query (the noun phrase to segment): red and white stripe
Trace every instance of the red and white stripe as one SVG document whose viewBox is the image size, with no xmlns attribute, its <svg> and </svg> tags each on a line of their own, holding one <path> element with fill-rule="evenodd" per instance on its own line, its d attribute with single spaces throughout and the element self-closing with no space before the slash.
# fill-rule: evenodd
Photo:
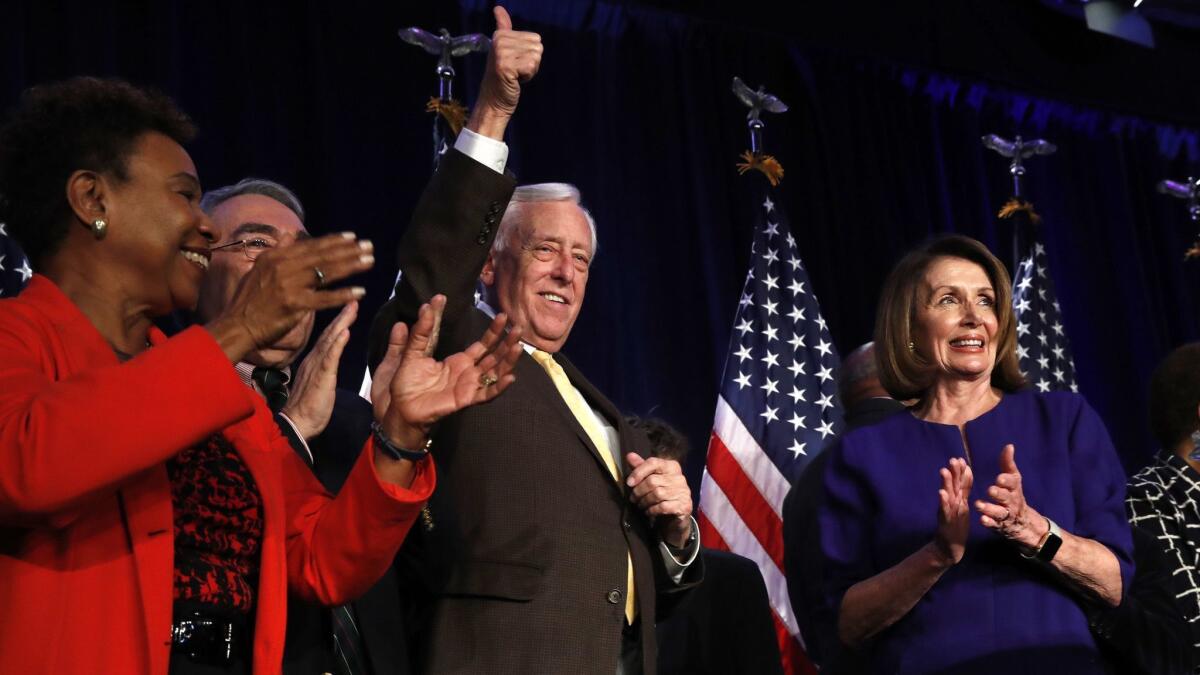
<svg viewBox="0 0 1200 675">
<path fill-rule="evenodd" d="M 723 397 L 718 397 L 714 421 L 714 430 L 710 440 L 700 492 L 700 515 L 701 537 L 707 547 L 730 551 L 748 558 L 757 564 L 765 582 L 774 618 L 786 673 L 815 673 L 815 669 L 803 653 L 803 644 L 788 596 L 783 557 L 782 514 L 783 502 L 791 486 Z"/>
</svg>

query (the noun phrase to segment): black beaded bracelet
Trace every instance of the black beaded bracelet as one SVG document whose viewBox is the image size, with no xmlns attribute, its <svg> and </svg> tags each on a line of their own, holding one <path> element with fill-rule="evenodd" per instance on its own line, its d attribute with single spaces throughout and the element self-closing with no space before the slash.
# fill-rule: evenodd
<svg viewBox="0 0 1200 675">
<path fill-rule="evenodd" d="M 371 428 L 376 446 L 386 454 L 397 460 L 406 459 L 415 462 L 420 461 L 429 455 L 429 449 L 432 443 L 432 439 L 428 439 L 420 450 L 410 450 L 394 445 L 387 437 L 378 421 L 372 423 Z"/>
</svg>

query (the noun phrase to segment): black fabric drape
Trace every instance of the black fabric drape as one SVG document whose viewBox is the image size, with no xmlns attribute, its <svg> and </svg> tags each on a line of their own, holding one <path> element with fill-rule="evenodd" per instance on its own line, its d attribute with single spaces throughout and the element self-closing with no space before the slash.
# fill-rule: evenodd
<svg viewBox="0 0 1200 675">
<path fill-rule="evenodd" d="M 991 81 L 989 73 L 930 68 L 928 49 L 912 61 L 838 49 L 831 38 L 813 42 L 633 4 L 629 2 L 507 2 L 516 26 L 542 32 L 546 46 L 543 69 L 525 91 L 509 135 L 510 165 L 524 183 L 563 179 L 579 185 L 600 226 L 600 245 L 584 310 L 566 351 L 596 385 L 627 411 L 664 417 L 684 428 L 697 450 L 688 468 L 694 479 L 702 462 L 737 298 L 750 256 L 748 178 L 739 178 L 733 166 L 746 144 L 745 113 L 728 90 L 732 75 L 769 88 L 792 106 L 788 114 L 767 116 L 766 147 L 788 171 L 780 192 L 829 327 L 842 354 L 870 338 L 879 286 L 901 253 L 933 233 L 955 230 L 979 238 L 1011 264 L 1010 234 L 994 216 L 1011 192 L 1005 161 L 980 147 L 982 133 L 1047 137 L 1060 147 L 1057 155 L 1029 160 L 1026 194 L 1045 219 L 1047 248 L 1083 392 L 1106 420 L 1129 471 L 1146 463 L 1153 449 L 1145 422 L 1146 381 L 1154 365 L 1173 346 L 1198 337 L 1196 285 L 1200 264 L 1181 260 L 1194 235 L 1181 205 L 1152 191 L 1158 178 L 1187 176 L 1200 159 L 1195 129 L 1054 100 L 1039 77 L 1039 97 Z M 436 90 L 433 58 L 399 42 L 395 30 L 408 25 L 491 33 L 490 8 L 481 0 L 438 6 L 393 7 L 374 3 L 125 3 L 117 9 L 46 0 L 6 6 L 0 21 L 0 102 L 7 108 L 28 85 L 78 74 L 116 75 L 164 89 L 197 119 L 203 132 L 192 149 L 205 186 L 216 187 L 250 174 L 273 178 L 295 188 L 306 204 L 315 233 L 352 229 L 375 240 L 380 264 L 363 282 L 369 289 L 342 366 L 341 386 L 358 388 L 369 318 L 386 297 L 395 272 L 391 254 L 429 172 L 429 119 L 423 104 Z M 458 62 L 457 93 L 472 102 L 484 60 L 474 56 Z"/>
</svg>

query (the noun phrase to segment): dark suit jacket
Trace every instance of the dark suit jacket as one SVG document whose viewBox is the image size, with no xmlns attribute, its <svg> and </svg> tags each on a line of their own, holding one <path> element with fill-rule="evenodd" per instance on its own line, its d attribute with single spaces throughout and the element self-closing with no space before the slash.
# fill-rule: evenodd
<svg viewBox="0 0 1200 675">
<path fill-rule="evenodd" d="M 657 633 L 659 644 L 659 675 L 782 675 L 782 665 L 767 590 L 760 571 L 754 562 L 737 554 L 703 548 L 704 581 L 689 592 L 663 596 L 659 607 Z"/>
<path fill-rule="evenodd" d="M 432 449 L 440 481 L 430 505 L 433 528 L 416 527 L 401 553 L 412 556 L 407 578 L 420 583 L 407 594 L 417 601 L 422 624 L 414 641 L 419 671 L 438 673 L 591 673 L 613 675 L 621 648 L 628 550 L 634 564 L 645 672 L 655 673 L 654 623 L 656 578 L 665 572 L 647 519 L 628 502 L 624 487 L 616 483 L 545 371 L 524 353 L 515 367 L 516 383 L 491 402 L 463 410 L 441 421 L 434 433 Z M 490 319 L 474 307 L 472 291 L 515 183 L 453 150 L 447 154 L 421 200 L 400 245 L 399 264 L 403 274 L 395 295 L 376 317 L 370 344 L 372 366 L 380 360 L 392 324 L 413 321 L 420 303 L 438 292 L 448 295 L 439 357 L 462 349 L 482 334 Z M 555 355 L 572 382 L 619 433 L 622 451 L 648 452 L 648 439 L 628 427 L 615 407 L 561 355 Z M 700 564 L 688 569 L 689 579 L 700 572 Z"/>
<path fill-rule="evenodd" d="M 351 603 L 361 635 L 367 665 L 372 675 L 406 675 L 411 672 L 401 608 L 401 600 L 394 569 L 390 569 L 363 596 Z M 324 487 L 335 495 L 340 490 L 356 460 L 363 442 L 369 435 L 373 416 L 370 404 L 353 392 L 338 389 L 331 421 L 323 432 L 308 444 L 316 461 L 312 470 Z M 288 618 L 283 667 L 283 675 L 311 675 L 329 672 L 340 672 L 334 662 L 330 610 L 290 596 L 288 602 Z M 307 462 L 308 458 L 290 426 L 277 418 L 280 428 L 299 455 Z M 416 527 L 421 527 L 419 518 Z"/>
</svg>

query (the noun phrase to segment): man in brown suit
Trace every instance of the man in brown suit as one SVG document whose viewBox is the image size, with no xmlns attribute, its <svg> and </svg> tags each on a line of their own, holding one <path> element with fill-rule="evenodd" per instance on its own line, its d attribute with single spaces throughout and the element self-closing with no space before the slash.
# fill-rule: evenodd
<svg viewBox="0 0 1200 675">
<path fill-rule="evenodd" d="M 501 141 L 522 87 L 540 64 L 541 46 L 537 34 L 514 32 L 502 7 L 496 9 L 497 27 L 481 94 L 467 126 L 429 185 L 399 246 L 400 279 L 394 299 L 382 308 L 372 329 L 371 360 L 375 364 L 384 352 L 388 331 L 396 321 L 413 322 L 419 304 L 437 292 L 448 295 L 439 350 L 452 350 L 479 337 L 491 319 L 472 299 L 477 278 L 485 284 L 489 307 L 505 312 L 522 331 L 526 349 L 514 371 L 518 381 L 493 402 L 444 419 L 433 432 L 439 483 L 423 526 L 415 528 L 401 555 L 412 566 L 400 570 L 401 579 L 416 582 L 402 592 L 416 605 L 414 645 L 419 673 L 655 673 L 655 593 L 676 591 L 696 582 L 701 572 L 690 491 L 677 462 L 651 457 L 646 437 L 627 426 L 617 409 L 560 354 L 581 306 L 596 245 L 595 228 L 572 187 L 554 184 L 522 188 L 506 210 L 515 182 L 501 173 L 508 149 Z"/>
</svg>

